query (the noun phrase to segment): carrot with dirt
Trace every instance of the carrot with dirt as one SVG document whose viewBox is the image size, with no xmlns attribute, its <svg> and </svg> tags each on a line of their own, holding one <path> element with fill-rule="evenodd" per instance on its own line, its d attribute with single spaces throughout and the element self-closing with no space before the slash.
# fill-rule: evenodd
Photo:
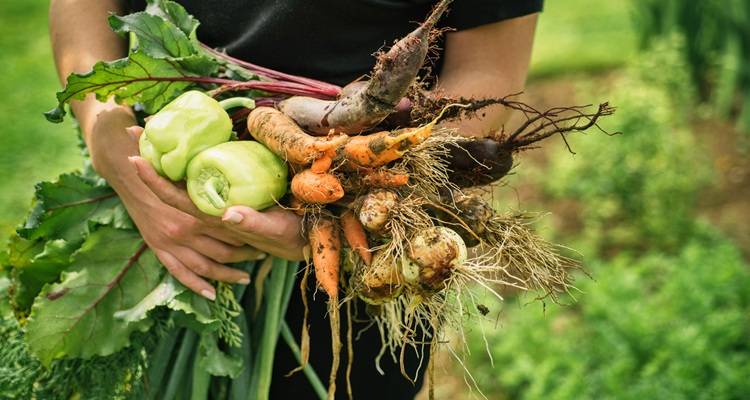
<svg viewBox="0 0 750 400">
<path fill-rule="evenodd" d="M 334 400 L 336 389 L 336 378 L 340 360 L 340 353 L 342 345 L 340 337 L 340 320 L 338 300 L 341 242 L 337 225 L 334 220 L 326 216 L 322 216 L 314 222 L 310 230 L 309 237 L 315 274 L 318 283 L 329 296 L 328 306 L 331 330 L 333 358 L 329 380 L 329 389 L 328 396 L 329 400 Z"/>
<path fill-rule="evenodd" d="M 290 163 L 307 165 L 320 158 L 325 154 L 343 145 L 347 141 L 347 136 L 341 135 L 328 138 L 314 137 L 307 134 L 291 119 L 279 111 L 269 107 L 257 107 L 247 116 L 247 126 L 250 133 L 256 140 L 268 147 L 271 151 Z"/>
<path fill-rule="evenodd" d="M 375 170 L 367 173 L 362 179 L 364 186 L 375 188 L 395 188 L 407 185 L 409 181 L 409 175 L 405 173 L 399 173 L 387 170 Z"/>
<path fill-rule="evenodd" d="M 344 236 L 350 248 L 357 252 L 363 261 L 367 266 L 371 265 L 372 259 L 372 255 L 370 251 L 366 233 L 360 221 L 359 221 L 351 210 L 346 210 L 341 216 L 341 223 Z"/>
<path fill-rule="evenodd" d="M 328 173 L 317 173 L 310 169 L 306 169 L 294 175 L 291 184 L 291 192 L 297 199 L 305 203 L 312 204 L 326 204 L 334 202 L 340 199 L 345 195 L 344 190 L 338 178 L 332 174 Z"/>
<path fill-rule="evenodd" d="M 277 107 L 306 130 L 319 135 L 327 135 L 331 130 L 347 134 L 363 132 L 375 126 L 392 113 L 414 82 L 424 63 L 429 47 L 431 31 L 441 16 L 445 13 L 451 0 L 442 0 L 433 10 L 427 19 L 419 27 L 397 42 L 386 52 L 379 55 L 375 66 L 368 82 L 344 91 L 341 97 L 336 100 L 328 101 L 305 96 L 294 96 L 279 103 Z"/>
</svg>

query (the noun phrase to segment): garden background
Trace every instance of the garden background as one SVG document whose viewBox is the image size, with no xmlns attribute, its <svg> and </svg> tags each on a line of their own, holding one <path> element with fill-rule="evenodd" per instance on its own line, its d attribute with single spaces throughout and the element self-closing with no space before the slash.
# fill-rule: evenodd
<svg viewBox="0 0 750 400">
<path fill-rule="evenodd" d="M 494 307 L 485 324 L 469 330 L 470 355 L 463 360 L 472 377 L 465 376 L 455 362 L 444 361 L 446 378 L 436 382 L 437 398 L 475 398 L 481 395 L 470 390 L 473 379 L 489 399 L 734 399 L 750 397 L 750 166 L 750 10 L 748 1 L 567 0 L 548 1 L 540 20 L 526 95 L 529 102 L 538 107 L 610 101 L 619 111 L 603 127 L 623 134 L 610 137 L 594 130 L 570 138 L 571 153 L 560 139 L 544 143 L 544 149 L 523 154 L 516 159 L 522 165 L 495 194 L 498 208 L 544 212 L 537 225 L 543 236 L 576 250 L 590 276 L 579 274 L 573 298 L 562 298 L 562 305 L 534 300 L 534 294 L 509 294 L 504 305 Z M 79 167 L 82 161 L 72 123 L 49 124 L 41 114 L 55 104 L 54 93 L 60 87 L 54 72 L 47 32 L 47 2 L 7 0 L 0 3 L 0 56 L 6 68 L 0 82 L 0 114 L 5 122 L 0 137 L 0 241 L 4 241 L 28 210 L 35 183 Z"/>
</svg>

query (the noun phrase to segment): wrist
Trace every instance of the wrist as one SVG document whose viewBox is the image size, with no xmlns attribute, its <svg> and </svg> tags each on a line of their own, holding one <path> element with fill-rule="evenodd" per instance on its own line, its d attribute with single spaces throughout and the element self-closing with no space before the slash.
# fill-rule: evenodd
<svg viewBox="0 0 750 400">
<path fill-rule="evenodd" d="M 99 102 L 94 99 L 87 99 L 74 105 L 74 111 L 81 127 L 83 137 L 89 151 L 93 168 L 120 194 L 140 181 L 127 157 L 139 154 L 137 141 L 127 133 L 126 128 L 137 124 L 133 112 L 127 107 L 118 105 L 113 102 L 103 103 Z"/>
<path fill-rule="evenodd" d="M 79 124 L 85 140 L 88 146 L 89 141 L 99 125 L 105 122 L 108 124 L 119 124 L 125 127 L 135 125 L 136 121 L 135 115 L 130 107 L 117 104 L 112 98 L 104 102 L 98 101 L 93 94 L 89 94 L 85 100 L 71 102 L 71 108 L 76 119 Z"/>
</svg>

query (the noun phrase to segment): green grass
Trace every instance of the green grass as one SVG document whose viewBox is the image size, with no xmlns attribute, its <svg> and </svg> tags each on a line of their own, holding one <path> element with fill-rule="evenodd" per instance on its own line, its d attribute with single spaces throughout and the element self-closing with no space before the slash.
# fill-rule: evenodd
<svg viewBox="0 0 750 400">
<path fill-rule="evenodd" d="M 78 167 L 81 160 L 77 146 L 76 133 L 71 122 L 55 125 L 46 121 L 41 114 L 55 104 L 54 94 L 59 88 L 52 58 L 47 30 L 47 2 L 7 0 L 0 3 L 0 13 L 3 17 L 0 26 L 0 56 L 5 66 L 3 76 L 0 80 L 0 92 L 4 95 L 0 108 L 4 128 L 0 136 L 1 147 L 0 160 L 0 242 L 4 239 L 24 216 L 32 198 L 35 183 L 40 180 L 53 178 L 60 173 Z"/>
<path fill-rule="evenodd" d="M 613 0 L 609 1 L 579 0 L 553 1 L 545 1 L 545 8 L 539 19 L 530 74 L 531 78 L 540 78 L 575 72 L 594 72 L 623 66 L 627 60 L 636 54 L 636 36 L 633 27 L 630 9 L 631 0 Z"/>
</svg>

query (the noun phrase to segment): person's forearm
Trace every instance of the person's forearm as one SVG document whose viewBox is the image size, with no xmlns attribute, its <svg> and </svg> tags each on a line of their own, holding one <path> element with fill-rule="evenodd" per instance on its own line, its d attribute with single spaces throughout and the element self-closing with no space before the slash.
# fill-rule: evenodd
<svg viewBox="0 0 750 400">
<path fill-rule="evenodd" d="M 107 19 L 110 14 L 122 12 L 122 4 L 116 0 L 52 0 L 49 14 L 50 34 L 54 58 L 60 80 L 64 84 L 68 74 L 89 72 L 95 63 L 102 60 L 111 60 L 123 57 L 127 50 L 126 42 L 114 33 L 108 26 Z M 92 94 L 83 101 L 72 101 L 71 106 L 79 123 L 97 171 L 117 189 L 123 179 L 137 178 L 128 164 L 127 156 L 137 154 L 137 145 L 125 133 L 124 128 L 135 123 L 132 112 L 128 107 L 120 106 L 111 101 L 104 103 L 97 101 Z"/>
<path fill-rule="evenodd" d="M 438 81 L 437 90 L 443 94 L 455 97 L 492 98 L 500 98 L 523 90 L 528 70 L 537 15 L 526 16 L 467 30 L 447 34 L 445 62 Z M 501 106 L 490 106 L 474 118 L 462 120 L 449 126 L 457 127 L 464 136 L 485 136 L 489 133 L 498 130 L 510 118 L 510 110 Z"/>
</svg>

